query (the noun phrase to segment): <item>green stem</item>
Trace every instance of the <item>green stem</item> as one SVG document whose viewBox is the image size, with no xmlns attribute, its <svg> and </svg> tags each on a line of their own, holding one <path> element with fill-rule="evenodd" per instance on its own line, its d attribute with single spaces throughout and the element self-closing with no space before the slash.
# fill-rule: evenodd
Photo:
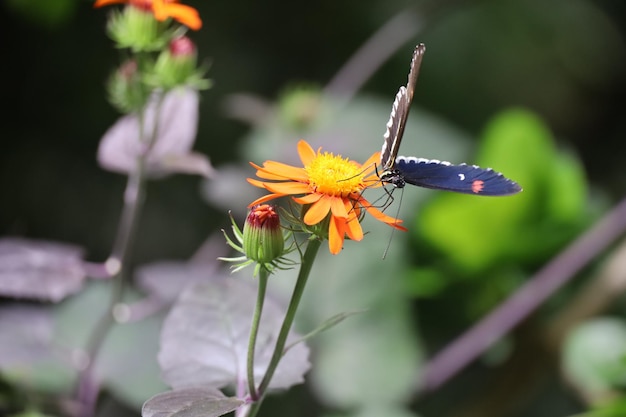
<svg viewBox="0 0 626 417">
<path fill-rule="evenodd" d="M 266 393 L 267 388 L 282 357 L 287 338 L 295 317 L 307 281 L 315 259 L 321 244 L 321 239 L 311 239 L 308 244 L 302 259 L 301 267 L 284 320 L 277 339 L 274 351 L 267 370 L 257 391 L 260 398 L 251 405 L 247 417 L 254 417 L 258 412 Z"/>
<path fill-rule="evenodd" d="M 256 305 L 255 307 L 251 329 L 247 355 L 247 378 L 249 394 L 252 400 L 255 401 L 259 400 L 254 380 L 254 357 L 259 325 L 262 313 L 264 303 L 269 272 L 266 268 L 260 268 L 259 277 L 259 284 Z"/>
</svg>

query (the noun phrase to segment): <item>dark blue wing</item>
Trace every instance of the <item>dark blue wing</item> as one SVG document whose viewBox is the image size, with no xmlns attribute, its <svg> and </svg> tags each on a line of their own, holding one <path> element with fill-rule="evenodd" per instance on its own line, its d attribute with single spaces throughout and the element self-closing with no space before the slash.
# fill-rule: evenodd
<svg viewBox="0 0 626 417">
<path fill-rule="evenodd" d="M 449 162 L 412 157 L 400 157 L 396 159 L 395 168 L 396 172 L 407 183 L 421 187 L 451 191 L 461 193 L 489 196 L 503 196 L 519 193 L 522 189 L 518 184 L 490 168 L 484 169 L 474 165 L 461 164 L 452 166 Z"/>
</svg>

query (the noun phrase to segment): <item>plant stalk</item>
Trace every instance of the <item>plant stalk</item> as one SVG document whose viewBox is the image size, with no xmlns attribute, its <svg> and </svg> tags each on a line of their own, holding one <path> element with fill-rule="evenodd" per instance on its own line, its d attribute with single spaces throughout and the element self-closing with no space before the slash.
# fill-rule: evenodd
<svg viewBox="0 0 626 417">
<path fill-rule="evenodd" d="M 311 270 L 315 259 L 322 242 L 320 239 L 311 239 L 308 244 L 302 259 L 302 263 L 287 311 L 277 339 L 273 354 L 266 372 L 258 388 L 257 393 L 259 397 L 257 401 L 251 405 L 247 417 L 254 417 L 258 412 L 265 396 L 269 385 L 283 354 L 288 335 L 292 325 L 308 279 Z"/>
<path fill-rule="evenodd" d="M 266 268 L 260 268 L 259 277 L 259 285 L 257 295 L 257 299 L 252 322 L 247 355 L 247 375 L 248 389 L 251 400 L 256 401 L 259 399 L 254 380 L 254 359 L 257 336 L 264 303 L 269 272 Z"/>
</svg>

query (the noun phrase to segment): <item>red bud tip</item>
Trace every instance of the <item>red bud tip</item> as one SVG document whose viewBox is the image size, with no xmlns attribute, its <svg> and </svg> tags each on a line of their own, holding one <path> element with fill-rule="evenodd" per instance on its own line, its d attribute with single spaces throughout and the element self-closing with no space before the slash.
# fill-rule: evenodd
<svg viewBox="0 0 626 417">
<path fill-rule="evenodd" d="M 280 220 L 278 214 L 275 210 L 273 206 L 265 204 L 261 205 L 258 205 L 252 208 L 252 209 L 248 216 L 247 221 L 251 226 L 258 227 L 264 227 L 270 229 L 276 229 L 280 227 Z"/>
<path fill-rule="evenodd" d="M 194 43 L 186 36 L 182 36 L 171 41 L 169 47 L 170 53 L 174 56 L 187 56 L 195 54 L 196 48 Z"/>
</svg>

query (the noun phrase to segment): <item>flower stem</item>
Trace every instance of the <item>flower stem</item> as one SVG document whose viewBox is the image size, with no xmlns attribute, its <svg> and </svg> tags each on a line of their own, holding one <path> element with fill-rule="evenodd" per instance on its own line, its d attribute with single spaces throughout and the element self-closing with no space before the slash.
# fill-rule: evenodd
<svg viewBox="0 0 626 417">
<path fill-rule="evenodd" d="M 290 330 L 305 287 L 316 256 L 321 245 L 321 239 L 311 239 L 308 244 L 302 259 L 302 263 L 287 311 L 277 339 L 274 351 L 267 370 L 258 388 L 257 393 L 259 397 L 257 401 L 251 405 L 249 412 L 247 417 L 254 417 L 258 412 L 274 373 L 284 352 L 286 341 Z"/>
<path fill-rule="evenodd" d="M 247 358 L 247 375 L 248 389 L 250 397 L 253 401 L 257 401 L 259 399 L 254 380 L 254 357 L 259 325 L 262 313 L 266 291 L 267 283 L 269 272 L 266 268 L 260 268 L 259 277 L 259 284 L 256 304 L 253 317 L 248 347 Z"/>
<path fill-rule="evenodd" d="M 158 117 L 155 117 L 155 126 L 149 139 L 148 148 L 138 156 L 136 168 L 129 176 L 124 195 L 124 206 L 111 254 L 105 263 L 105 268 L 111 273 L 112 287 L 109 302 L 106 310 L 95 325 L 94 329 L 90 335 L 85 348 L 88 364 L 78 375 L 77 390 L 76 396 L 79 408 L 78 416 L 83 417 L 88 417 L 94 414 L 94 409 L 99 389 L 93 373 L 94 367 L 103 344 L 115 322 L 115 307 L 122 301 L 128 277 L 128 263 L 136 234 L 138 221 L 145 198 L 145 162 L 149 149 L 156 140 Z M 139 137 L 143 138 L 144 128 L 144 116 L 142 111 L 139 115 Z M 161 97 L 157 107 L 157 116 L 160 112 Z"/>
</svg>

